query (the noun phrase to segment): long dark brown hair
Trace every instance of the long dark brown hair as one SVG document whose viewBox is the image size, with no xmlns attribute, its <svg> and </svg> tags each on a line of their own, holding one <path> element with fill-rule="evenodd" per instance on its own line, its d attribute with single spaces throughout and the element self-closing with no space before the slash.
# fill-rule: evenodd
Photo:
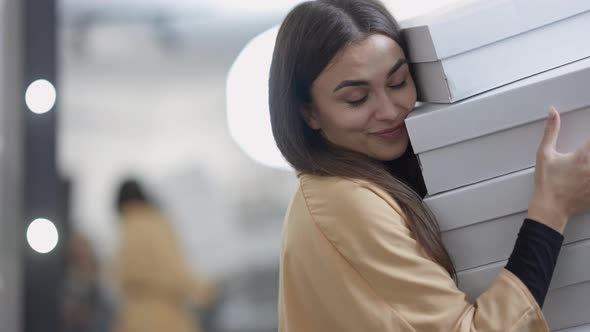
<svg viewBox="0 0 590 332">
<path fill-rule="evenodd" d="M 410 147 L 400 159 L 390 162 L 382 162 L 356 152 L 337 147 L 326 140 L 319 133 L 308 126 L 303 117 L 303 107 L 311 102 L 311 85 L 339 51 L 351 43 L 362 40 L 373 34 L 382 34 L 389 37 L 405 49 L 405 44 L 396 21 L 382 3 L 374 0 L 318 0 L 303 3 L 294 8 L 283 21 L 278 34 L 271 64 L 269 84 L 269 97 L 270 115 L 273 133 L 278 148 L 289 163 L 299 172 L 320 175 L 363 179 L 379 185 L 393 197 L 402 209 L 412 233 L 427 255 L 444 267 L 456 281 L 456 272 L 451 259 L 442 242 L 439 226 L 432 214 L 422 201 L 425 191 L 418 163 Z"/>
</svg>

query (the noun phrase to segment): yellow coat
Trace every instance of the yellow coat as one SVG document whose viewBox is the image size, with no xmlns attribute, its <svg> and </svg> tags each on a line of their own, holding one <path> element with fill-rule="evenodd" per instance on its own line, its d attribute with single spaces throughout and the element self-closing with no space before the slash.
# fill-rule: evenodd
<svg viewBox="0 0 590 332">
<path fill-rule="evenodd" d="M 200 331 L 194 316 L 188 309 L 189 304 L 205 305 L 212 300 L 213 293 L 211 284 L 195 277 L 182 256 L 171 227 L 157 210 L 144 204 L 136 203 L 124 209 L 122 216 L 122 236 L 118 255 L 117 272 L 123 298 L 123 303 L 114 330 L 118 332 L 191 332 Z"/>
<path fill-rule="evenodd" d="M 474 304 L 469 303 L 464 293 L 459 290 L 445 269 L 427 257 L 410 233 L 399 206 L 388 194 L 376 186 L 363 181 L 332 177 L 302 175 L 286 216 L 282 242 L 279 302 L 279 332 L 408 332 L 412 331 L 475 332 L 537 332 L 549 331 L 542 312 L 526 286 L 515 276 L 506 270 L 502 270 L 486 292 L 479 297 Z"/>
</svg>

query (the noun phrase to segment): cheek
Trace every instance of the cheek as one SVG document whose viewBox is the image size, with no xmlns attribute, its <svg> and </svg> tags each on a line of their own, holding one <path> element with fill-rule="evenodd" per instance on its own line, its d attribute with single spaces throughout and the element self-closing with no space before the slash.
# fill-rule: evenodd
<svg viewBox="0 0 590 332">
<path fill-rule="evenodd" d="M 340 128 L 347 133 L 352 134 L 364 134 L 367 130 L 371 117 L 367 116 L 368 112 L 364 110 L 358 109 L 352 111 L 348 114 L 341 116 L 338 120 L 340 124 Z"/>
<path fill-rule="evenodd" d="M 366 130 L 369 117 L 367 116 L 368 112 L 364 108 L 352 109 L 346 109 L 346 106 L 332 108 L 330 113 L 324 115 L 323 121 L 324 123 L 324 130 L 336 131 L 349 133 L 352 132 L 362 132 Z"/>
</svg>

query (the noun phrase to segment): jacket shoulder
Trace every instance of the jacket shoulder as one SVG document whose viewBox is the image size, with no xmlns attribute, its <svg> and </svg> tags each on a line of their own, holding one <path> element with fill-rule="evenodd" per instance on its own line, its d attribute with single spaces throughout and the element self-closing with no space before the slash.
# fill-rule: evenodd
<svg viewBox="0 0 590 332">
<path fill-rule="evenodd" d="M 353 227 L 359 226 L 359 221 L 380 220 L 379 216 L 387 216 L 388 221 L 392 218 L 401 220 L 403 215 L 397 202 L 384 190 L 377 185 L 366 180 L 338 177 L 303 175 L 300 179 L 300 192 L 304 199 L 310 214 L 315 223 L 323 229 L 326 227 L 330 228 L 335 226 L 342 227 L 346 225 Z"/>
</svg>

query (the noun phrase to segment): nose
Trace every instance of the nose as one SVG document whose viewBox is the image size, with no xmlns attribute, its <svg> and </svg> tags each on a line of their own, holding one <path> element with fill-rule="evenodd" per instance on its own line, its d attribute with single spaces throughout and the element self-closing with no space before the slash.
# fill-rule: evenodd
<svg viewBox="0 0 590 332">
<path fill-rule="evenodd" d="M 377 100 L 376 109 L 374 115 L 375 119 L 381 121 L 396 121 L 402 112 L 402 109 L 396 103 L 394 99 L 385 91 L 383 91 L 377 96 Z"/>
</svg>

